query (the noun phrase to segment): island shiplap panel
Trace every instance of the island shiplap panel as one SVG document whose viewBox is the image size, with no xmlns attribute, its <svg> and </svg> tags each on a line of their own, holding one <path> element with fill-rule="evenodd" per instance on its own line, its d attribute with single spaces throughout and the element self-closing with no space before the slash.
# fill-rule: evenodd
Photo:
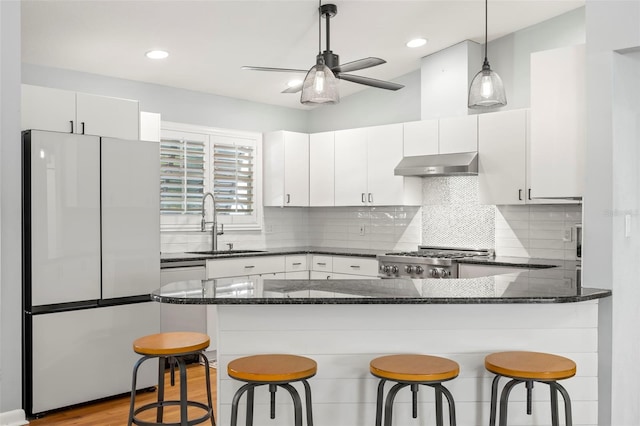
<svg viewBox="0 0 640 426">
<path fill-rule="evenodd" d="M 457 361 L 461 368 L 460 376 L 447 384 L 456 399 L 458 426 L 487 425 L 492 375 L 484 370 L 483 357 L 490 352 L 505 350 L 534 350 L 554 353 L 572 358 L 578 364 L 578 374 L 574 378 L 563 381 L 572 398 L 575 425 L 597 425 L 597 301 L 577 303 L 555 304 L 413 305 L 218 305 L 218 418 L 219 424 L 228 424 L 232 396 L 241 383 L 229 378 L 226 373 L 226 364 L 236 357 L 261 353 L 294 353 L 310 357 L 318 361 L 318 374 L 310 380 L 313 394 L 314 424 L 338 426 L 374 425 L 377 379 L 370 375 L 368 368 L 369 361 L 377 356 L 393 353 L 425 353 L 448 357 Z M 533 416 L 526 416 L 524 386 L 520 385 L 512 390 L 508 424 L 528 426 L 550 424 L 548 386 L 535 384 Z M 433 390 L 421 386 L 419 419 L 411 419 L 410 392 L 403 390 L 397 396 L 393 424 L 422 426 L 434 423 Z M 277 394 L 277 415 L 275 421 L 268 418 L 269 397 L 265 388 L 256 391 L 255 425 L 266 424 L 276 426 L 293 424 L 293 410 L 289 395 L 281 390 Z M 244 424 L 244 401 L 240 409 L 239 424 Z"/>
</svg>

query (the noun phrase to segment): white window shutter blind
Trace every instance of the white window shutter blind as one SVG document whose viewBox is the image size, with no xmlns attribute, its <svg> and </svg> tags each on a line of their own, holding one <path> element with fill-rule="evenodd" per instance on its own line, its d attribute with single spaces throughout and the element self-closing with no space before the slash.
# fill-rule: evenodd
<svg viewBox="0 0 640 426">
<path fill-rule="evenodd" d="M 253 216 L 255 208 L 254 176 L 255 170 L 255 148 L 250 145 L 222 143 L 213 143 L 213 155 L 212 186 L 218 214 L 232 216 Z"/>
<path fill-rule="evenodd" d="M 162 214 L 200 214 L 201 208 L 201 201 L 204 193 L 205 183 L 205 143 L 201 141 L 179 138 L 161 139 L 160 150 L 160 159 L 161 189 L 160 198 Z"/>
</svg>

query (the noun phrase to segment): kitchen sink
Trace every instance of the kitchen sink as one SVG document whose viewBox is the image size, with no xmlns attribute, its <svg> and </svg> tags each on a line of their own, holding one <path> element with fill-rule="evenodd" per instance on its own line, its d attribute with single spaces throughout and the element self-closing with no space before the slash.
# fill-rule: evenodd
<svg viewBox="0 0 640 426">
<path fill-rule="evenodd" d="M 216 251 L 199 251 L 185 252 L 191 254 L 214 255 L 234 254 L 257 253 L 261 253 L 266 252 L 263 250 L 220 250 Z"/>
</svg>

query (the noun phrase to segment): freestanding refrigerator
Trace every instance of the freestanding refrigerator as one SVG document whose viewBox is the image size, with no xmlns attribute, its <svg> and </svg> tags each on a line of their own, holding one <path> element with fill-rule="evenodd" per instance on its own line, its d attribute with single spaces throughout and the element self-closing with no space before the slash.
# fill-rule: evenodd
<svg viewBox="0 0 640 426">
<path fill-rule="evenodd" d="M 132 341 L 143 335 L 159 332 L 159 304 L 150 301 L 149 293 L 159 287 L 160 254 L 159 205 L 159 147 L 157 142 L 122 140 L 64 133 L 30 130 L 23 132 L 23 403 L 28 415 L 37 415 L 49 411 L 130 391 L 132 367 L 138 357 L 132 350 Z M 139 378 L 139 388 L 154 386 L 157 371 L 150 365 Z"/>
</svg>

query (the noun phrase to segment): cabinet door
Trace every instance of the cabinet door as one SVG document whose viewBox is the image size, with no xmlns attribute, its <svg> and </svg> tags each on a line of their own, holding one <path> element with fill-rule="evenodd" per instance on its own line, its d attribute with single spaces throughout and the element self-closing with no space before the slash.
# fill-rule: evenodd
<svg viewBox="0 0 640 426">
<path fill-rule="evenodd" d="M 334 174 L 335 170 L 334 163 L 335 148 L 334 141 L 334 132 L 310 134 L 309 145 L 309 206 L 334 206 L 334 186 L 335 178 Z"/>
<path fill-rule="evenodd" d="M 528 268 L 520 268 L 503 266 L 489 265 L 463 264 L 458 264 L 458 278 L 472 278 L 493 276 L 498 275 L 528 272 Z"/>
<path fill-rule="evenodd" d="M 586 84 L 585 45 L 580 45 L 534 53 L 531 56 L 531 140 L 530 157 L 532 198 L 576 198 L 582 196 L 584 181 L 584 155 L 586 118 L 586 104 L 585 100 Z"/>
<path fill-rule="evenodd" d="M 429 155 L 438 154 L 439 148 L 439 120 L 421 120 L 423 121 L 408 122 L 403 124 L 404 156 L 408 156 Z"/>
<path fill-rule="evenodd" d="M 477 115 L 443 118 L 439 120 L 439 153 L 443 154 L 448 153 L 468 152 L 477 151 L 478 147 L 477 140 L 478 136 L 477 119 Z"/>
<path fill-rule="evenodd" d="M 102 164 L 102 298 L 112 298 L 147 294 L 158 288 L 160 268 L 159 197 L 159 146 L 157 142 L 124 140 L 118 139 L 102 138 L 101 146 Z"/>
<path fill-rule="evenodd" d="M 75 92 L 38 86 L 26 85 L 22 85 L 21 103 L 22 113 L 21 111 L 22 130 L 35 129 L 71 133 L 75 130 L 74 125 L 76 117 L 76 96 Z"/>
<path fill-rule="evenodd" d="M 368 162 L 367 169 L 368 186 L 367 201 L 370 205 L 403 205 L 404 181 L 404 176 L 394 176 L 394 169 L 403 157 L 402 138 L 403 132 L 402 123 L 389 125 L 372 127 L 367 129 L 367 158 Z"/>
<path fill-rule="evenodd" d="M 346 206 L 367 205 L 367 133 L 365 128 L 354 129 L 335 131 L 335 180 L 337 184 L 335 187 L 335 206 Z"/>
<path fill-rule="evenodd" d="M 263 141 L 263 205 L 268 206 L 283 207 L 284 203 L 285 172 L 284 167 L 285 156 L 284 151 L 284 131 L 278 131 L 264 134 Z"/>
<path fill-rule="evenodd" d="M 526 182 L 527 109 L 482 114 L 478 117 L 479 122 L 478 165 L 479 201 L 483 204 L 524 204 L 527 196 Z"/>
<path fill-rule="evenodd" d="M 284 132 L 284 186 L 285 196 L 284 198 L 285 206 L 309 206 L 309 135 L 301 133 Z"/>
<path fill-rule="evenodd" d="M 82 93 L 76 93 L 76 112 L 78 132 L 85 134 L 133 140 L 139 139 L 139 105 L 138 101 L 94 95 Z"/>
<path fill-rule="evenodd" d="M 31 181 L 25 183 L 30 194 L 30 220 L 26 225 L 30 237 L 32 306 L 100 299 L 100 157 L 99 138 L 63 133 L 32 131 L 25 135 L 25 177 Z"/>
<path fill-rule="evenodd" d="M 139 139 L 144 140 L 151 141 L 155 141 L 159 142 L 161 139 L 161 114 L 157 113 L 144 112 L 140 112 L 140 135 Z"/>
</svg>

